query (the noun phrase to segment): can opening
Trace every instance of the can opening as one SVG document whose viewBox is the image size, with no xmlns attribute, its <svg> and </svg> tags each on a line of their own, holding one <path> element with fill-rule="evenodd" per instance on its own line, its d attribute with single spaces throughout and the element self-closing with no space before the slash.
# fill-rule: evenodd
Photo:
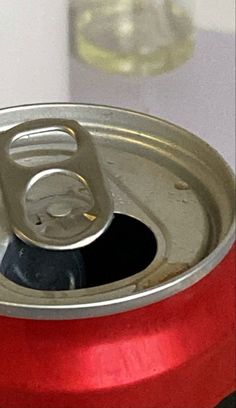
<svg viewBox="0 0 236 408">
<path fill-rule="evenodd" d="M 86 287 L 91 287 L 109 283 L 131 276 L 145 269 L 151 263 L 155 256 L 157 251 L 157 242 L 155 236 L 149 227 L 135 218 L 122 214 L 115 214 L 114 218 L 111 225 L 103 235 L 93 243 L 81 249 L 81 251 L 84 261 L 87 279 Z"/>
<path fill-rule="evenodd" d="M 155 256 L 157 251 L 157 241 L 152 231 L 142 222 L 132 217 L 122 214 L 115 214 L 112 222 L 110 226 L 103 235 L 91 244 L 80 249 L 69 251 L 50 251 L 34 247 L 30 247 L 15 237 L 10 243 L 8 247 L 0 267 L 1 273 L 10 280 L 22 286 L 37 290 L 56 291 L 77 289 L 102 285 L 126 278 L 135 274 L 143 270 L 151 263 Z"/>
</svg>

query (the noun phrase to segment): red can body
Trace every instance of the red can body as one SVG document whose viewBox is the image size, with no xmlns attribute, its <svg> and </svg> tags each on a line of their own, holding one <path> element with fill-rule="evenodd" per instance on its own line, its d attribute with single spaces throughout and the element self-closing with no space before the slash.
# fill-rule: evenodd
<svg viewBox="0 0 236 408">
<path fill-rule="evenodd" d="M 0 354 L 1 365 L 0 376 L 0 408 L 7 408 L 159 408 L 213 408 L 221 400 L 236 389 L 235 326 L 235 245 L 220 264 L 206 277 L 188 289 L 176 295 L 152 305 L 132 311 L 104 317 L 66 321 L 38 321 L 1 317 L 0 322 L 1 341 Z"/>
</svg>

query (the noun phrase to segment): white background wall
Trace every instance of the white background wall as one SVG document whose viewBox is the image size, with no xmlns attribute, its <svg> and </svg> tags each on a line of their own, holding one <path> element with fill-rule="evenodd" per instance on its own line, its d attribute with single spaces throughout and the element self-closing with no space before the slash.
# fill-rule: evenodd
<svg viewBox="0 0 236 408">
<path fill-rule="evenodd" d="M 231 32 L 235 31 L 235 0 L 195 0 L 196 4 L 195 11 L 196 17 L 196 21 L 199 28 L 210 30 L 227 32 Z M 187 1 L 193 1 L 189 0 Z"/>
<path fill-rule="evenodd" d="M 68 1 L 64 0 L 0 0 L 0 107 L 36 102 L 68 100 L 69 96 L 68 79 L 68 69 L 69 65 L 68 50 L 68 40 L 67 33 L 68 29 L 67 12 Z"/>
</svg>

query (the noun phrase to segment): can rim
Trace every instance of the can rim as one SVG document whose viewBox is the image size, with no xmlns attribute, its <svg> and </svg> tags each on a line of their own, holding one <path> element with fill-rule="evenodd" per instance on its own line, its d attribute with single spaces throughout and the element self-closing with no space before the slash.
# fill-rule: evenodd
<svg viewBox="0 0 236 408">
<path fill-rule="evenodd" d="M 124 296 L 120 298 L 104 300 L 91 303 L 70 304 L 60 305 L 42 305 L 38 304 L 28 305 L 5 301 L 0 300 L 0 314 L 27 318 L 52 319 L 68 319 L 100 316 L 110 314 L 118 313 L 122 311 L 126 311 L 140 307 L 165 299 L 186 289 L 206 276 L 215 266 L 221 262 L 232 246 L 235 240 L 235 218 L 225 237 L 216 247 L 211 253 L 194 266 L 181 274 L 152 288 L 149 288 L 133 294 Z M 113 107 L 105 105 L 68 103 L 48 103 L 44 104 L 24 105 L 0 109 L 0 113 L 4 111 L 20 110 L 25 108 L 54 107 L 66 106 L 75 108 L 80 107 L 107 109 L 120 112 L 124 112 L 136 114 L 147 119 L 150 118 L 179 130 L 186 132 L 192 137 L 201 141 L 202 144 L 208 145 L 205 141 L 183 128 L 170 122 L 151 115 L 137 112 L 133 110 Z M 233 170 L 220 154 L 211 146 L 210 147 L 225 166 L 230 176 L 234 178 Z M 125 302 L 125 307 L 120 308 Z M 112 309 L 106 310 L 111 305 Z"/>
</svg>

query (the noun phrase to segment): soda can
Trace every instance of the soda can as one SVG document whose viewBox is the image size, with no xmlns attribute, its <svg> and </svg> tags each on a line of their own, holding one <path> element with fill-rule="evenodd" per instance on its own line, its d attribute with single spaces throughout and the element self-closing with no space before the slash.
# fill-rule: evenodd
<svg viewBox="0 0 236 408">
<path fill-rule="evenodd" d="M 235 186 L 233 172 L 219 154 L 201 139 L 187 131 L 163 120 L 135 112 L 103 106 L 76 104 L 43 104 L 8 108 L 0 111 L 0 324 L 1 337 L 0 358 L 0 408 L 15 408 L 213 408 L 236 390 L 235 369 Z"/>
</svg>

